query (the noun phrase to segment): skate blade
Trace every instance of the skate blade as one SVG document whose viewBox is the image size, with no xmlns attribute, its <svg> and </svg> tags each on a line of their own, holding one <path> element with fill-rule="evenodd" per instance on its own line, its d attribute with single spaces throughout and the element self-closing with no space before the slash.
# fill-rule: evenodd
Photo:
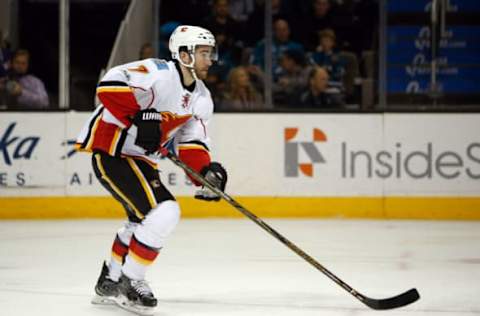
<svg viewBox="0 0 480 316">
<path fill-rule="evenodd" d="M 155 309 L 154 307 L 150 307 L 140 306 L 135 304 L 128 300 L 125 296 L 121 295 L 120 295 L 114 299 L 115 303 L 121 308 L 128 311 L 141 316 L 150 316 L 154 315 Z"/>
<path fill-rule="evenodd" d="M 97 295 L 96 295 L 92 298 L 91 302 L 92 304 L 97 305 L 115 305 L 116 303 L 114 298 L 112 297 L 113 298 Z"/>
</svg>

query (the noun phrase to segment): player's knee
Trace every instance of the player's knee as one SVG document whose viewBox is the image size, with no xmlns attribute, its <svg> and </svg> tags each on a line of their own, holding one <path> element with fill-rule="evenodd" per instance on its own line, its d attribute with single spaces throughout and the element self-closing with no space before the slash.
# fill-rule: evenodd
<svg viewBox="0 0 480 316">
<path fill-rule="evenodd" d="M 127 222 L 124 226 L 117 231 L 117 234 L 119 238 L 122 242 L 123 243 L 127 245 L 129 244 L 132 236 L 136 229 L 139 224 L 137 223 Z"/>
<path fill-rule="evenodd" d="M 142 223 L 142 227 L 145 229 L 140 230 L 146 235 L 145 238 L 163 244 L 163 241 L 172 233 L 179 221 L 180 217 L 180 209 L 178 204 L 176 201 L 168 200 L 159 204 L 153 209 L 150 212 L 145 218 Z M 139 231 L 137 229 L 136 236 Z"/>
<path fill-rule="evenodd" d="M 175 228 L 179 221 L 180 217 L 180 209 L 179 205 L 176 201 L 168 200 L 158 204 L 156 208 L 152 210 L 152 216 L 157 223 L 157 225 L 160 229 L 160 231 L 164 230 L 165 231 L 169 231 L 168 234 Z"/>
</svg>

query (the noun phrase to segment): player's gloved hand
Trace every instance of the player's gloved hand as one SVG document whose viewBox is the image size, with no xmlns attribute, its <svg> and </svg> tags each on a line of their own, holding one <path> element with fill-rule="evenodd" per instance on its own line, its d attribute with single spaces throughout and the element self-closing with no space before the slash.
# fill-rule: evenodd
<svg viewBox="0 0 480 316">
<path fill-rule="evenodd" d="M 161 118 L 161 114 L 154 109 L 148 109 L 137 112 L 132 123 L 137 126 L 137 135 L 135 141 L 135 145 L 139 146 L 145 149 L 147 155 L 155 152 L 159 149 L 161 140 L 162 133 L 160 128 Z"/>
<path fill-rule="evenodd" d="M 206 180 L 222 191 L 224 191 L 226 186 L 227 178 L 227 172 L 221 164 L 217 162 L 211 162 L 210 164 L 202 169 L 200 173 L 204 176 Z M 221 197 L 206 187 L 202 187 L 202 189 L 198 190 L 195 194 L 195 198 L 207 201 L 219 201 Z"/>
</svg>

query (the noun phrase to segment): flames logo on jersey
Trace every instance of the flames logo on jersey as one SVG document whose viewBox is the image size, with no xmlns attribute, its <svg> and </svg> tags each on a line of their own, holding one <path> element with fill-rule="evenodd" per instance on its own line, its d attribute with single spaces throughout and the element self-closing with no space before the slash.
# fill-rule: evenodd
<svg viewBox="0 0 480 316">
<path fill-rule="evenodd" d="M 161 112 L 162 120 L 161 118 L 162 139 L 162 143 L 163 143 L 171 138 L 170 137 L 176 129 L 180 127 L 186 123 L 192 116 L 191 114 L 183 115 L 181 115 L 169 112 Z"/>
</svg>

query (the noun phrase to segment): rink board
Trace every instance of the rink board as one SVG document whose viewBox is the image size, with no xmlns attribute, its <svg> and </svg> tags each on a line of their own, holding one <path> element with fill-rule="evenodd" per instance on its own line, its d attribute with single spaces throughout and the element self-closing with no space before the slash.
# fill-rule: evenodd
<svg viewBox="0 0 480 316">
<path fill-rule="evenodd" d="M 237 197 L 237 201 L 251 212 L 262 218 L 379 218 L 402 219 L 439 219 L 480 220 L 480 198 L 466 197 L 447 198 L 431 197 L 387 197 L 383 198 L 353 197 L 276 197 Z M 15 198 L 0 198 L 1 209 L 0 218 L 5 219 L 23 219 L 36 218 L 40 219 L 85 218 L 120 218 L 125 217 L 124 211 L 118 202 L 109 197 L 19 197 Z M 217 203 L 210 203 L 199 201 L 189 197 L 178 197 L 183 218 L 244 217 L 241 213 L 224 201 Z"/>
<path fill-rule="evenodd" d="M 334 217 L 480 219 L 480 114 L 271 114 L 217 114 L 208 128 L 212 139 L 212 157 L 225 165 L 229 173 L 227 191 L 255 214 L 266 217 Z M 33 113 L 4 113 L 0 118 L 0 218 L 120 217 L 123 211 L 98 183 L 91 169 L 89 154 L 73 152 L 73 143 L 89 113 Z M 160 166 L 162 180 L 179 199 L 184 217 L 226 217 L 243 216 L 226 203 L 206 203 L 191 199 L 194 189 L 182 171 L 168 161 L 161 161 Z"/>
</svg>

